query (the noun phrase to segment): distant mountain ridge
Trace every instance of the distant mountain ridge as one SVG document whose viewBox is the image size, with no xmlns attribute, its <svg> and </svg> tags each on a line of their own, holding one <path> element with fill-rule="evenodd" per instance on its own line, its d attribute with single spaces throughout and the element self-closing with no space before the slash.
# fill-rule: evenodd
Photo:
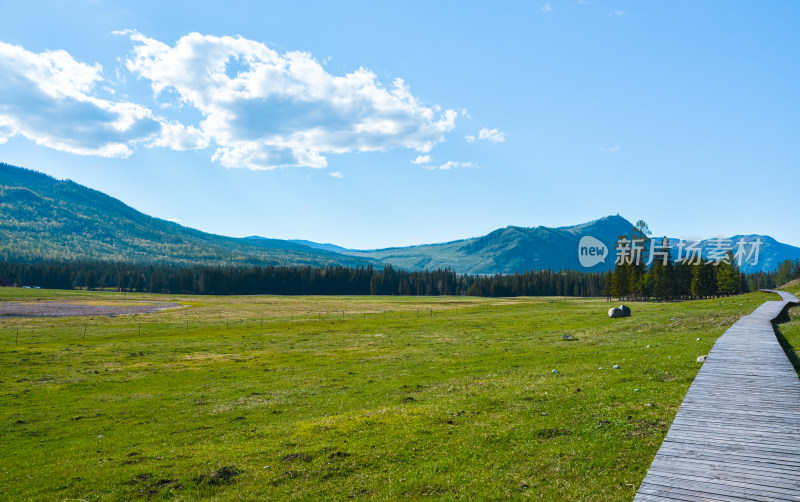
<svg viewBox="0 0 800 502">
<path fill-rule="evenodd" d="M 438 244 L 383 249 L 367 251 L 349 251 L 347 254 L 414 270 L 450 267 L 462 273 L 475 274 L 513 273 L 528 270 L 550 269 L 554 270 L 569 269 L 591 271 L 603 271 L 613 268 L 613 257 L 591 268 L 581 267 L 578 257 L 578 245 L 582 236 L 590 235 L 602 241 L 612 254 L 618 236 L 632 233 L 633 225 L 623 217 L 615 215 L 574 226 L 555 228 L 541 226 L 528 228 L 512 226 L 496 230 L 484 236 Z"/>
<path fill-rule="evenodd" d="M 612 215 L 578 225 L 553 228 L 540 226 L 527 228 L 512 226 L 496 230 L 484 236 L 444 243 L 363 251 L 344 251 L 348 254 L 414 270 L 449 267 L 461 273 L 478 274 L 514 273 L 540 269 L 563 270 L 567 269 L 591 272 L 601 272 L 614 269 L 617 256 L 617 241 L 620 236 L 632 237 L 634 225 L 619 215 Z M 736 235 L 726 239 L 734 252 L 740 239 L 746 240 L 746 252 L 750 252 L 756 241 L 760 241 L 757 254 L 743 261 L 741 268 L 746 273 L 776 270 L 782 261 L 800 259 L 800 248 L 779 242 L 770 236 L 753 234 L 749 235 Z M 593 237 L 606 245 L 605 259 L 589 267 L 582 266 L 579 259 L 579 243 L 584 236 Z M 702 251 L 701 255 L 704 260 L 709 258 L 708 251 L 715 246 L 717 239 L 706 239 L 694 244 Z M 673 258 L 677 256 L 677 245 L 680 239 L 668 238 Z M 686 246 L 693 241 L 683 241 Z M 653 237 L 660 242 L 661 237 Z"/>
<path fill-rule="evenodd" d="M 599 272 L 614 268 L 617 236 L 632 234 L 633 224 L 619 215 L 608 216 L 582 224 L 555 228 L 541 226 L 531 227 L 510 226 L 493 231 L 486 235 L 442 243 L 369 250 L 355 250 L 328 243 L 322 244 L 304 240 L 282 240 L 255 236 L 238 238 L 210 234 L 146 215 L 105 194 L 70 181 L 62 181 L 38 172 L 0 163 L 0 257 L 30 259 L 89 259 L 189 265 L 234 265 L 381 266 L 390 265 L 411 270 L 449 268 L 459 273 L 474 274 L 516 273 L 531 270 L 572 270 Z M 747 272 L 775 270 L 784 259 L 800 259 L 800 248 L 779 242 L 768 235 L 731 236 L 734 245 L 742 236 L 749 240 L 761 239 L 758 264 L 742 267 Z M 578 246 L 584 236 L 594 237 L 606 247 L 604 259 L 589 267 L 581 266 Z M 713 239 L 700 242 L 704 248 L 710 246 Z"/>
<path fill-rule="evenodd" d="M 229 264 L 326 266 L 331 265 L 357 266 L 371 264 L 370 260 L 348 256 L 277 239 L 243 239 L 210 234 L 146 215 L 103 193 L 67 180 L 63 181 L 38 172 L 0 163 L 0 256 L 52 259 L 87 259 L 180 264 L 222 265 Z"/>
</svg>

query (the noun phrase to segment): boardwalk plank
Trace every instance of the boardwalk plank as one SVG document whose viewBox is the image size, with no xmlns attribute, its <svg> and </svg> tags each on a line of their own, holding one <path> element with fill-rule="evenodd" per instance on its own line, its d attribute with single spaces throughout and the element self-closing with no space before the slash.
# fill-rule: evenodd
<svg viewBox="0 0 800 502">
<path fill-rule="evenodd" d="M 676 459 L 665 454 L 654 460 L 653 466 L 659 465 L 659 469 L 691 469 L 695 472 L 704 471 L 719 476 L 723 476 L 727 473 L 740 474 L 752 476 L 758 476 L 762 479 L 775 479 L 781 482 L 799 484 L 800 480 L 800 473 L 795 469 L 790 469 L 770 467 L 762 467 L 746 462 L 739 463 L 726 459 L 722 461 L 712 461 L 679 457 L 683 461 L 675 463 Z"/>
<path fill-rule="evenodd" d="M 715 483 L 709 479 L 686 479 L 686 477 L 678 477 L 667 474 L 653 474 L 651 482 L 656 483 L 665 488 L 692 490 L 711 496 L 716 496 L 727 500 L 738 499 L 767 502 L 780 500 L 785 501 L 796 501 L 800 500 L 800 496 L 785 495 L 781 493 L 765 491 L 756 487 L 736 486 L 732 484 L 723 484 Z"/>
<path fill-rule="evenodd" d="M 679 497 L 687 502 L 702 501 L 729 502 L 740 502 L 757 500 L 753 498 L 749 498 L 746 494 L 737 495 L 727 494 L 720 494 L 703 489 L 699 489 L 689 486 L 679 486 L 669 482 L 665 484 L 660 480 L 655 479 L 649 484 L 640 488 L 635 500 L 638 501 L 638 493 L 642 493 L 652 496 L 651 500 L 668 500 Z"/>
<path fill-rule="evenodd" d="M 722 482 L 728 481 L 752 484 L 769 488 L 778 488 L 789 491 L 788 493 L 796 493 L 800 486 L 800 479 L 791 480 L 780 476 L 780 474 L 766 474 L 762 471 L 751 471 L 746 469 L 736 469 L 726 465 L 724 469 L 714 468 L 710 471 L 703 468 L 707 466 L 700 466 L 703 472 L 707 473 L 702 478 Z M 658 468 L 659 472 L 672 475 L 680 475 L 697 476 L 698 470 L 697 464 L 690 464 L 686 463 L 681 466 L 670 461 L 662 464 L 658 462 L 653 462 L 653 468 Z M 711 477 L 707 477 L 710 472 Z"/>
</svg>

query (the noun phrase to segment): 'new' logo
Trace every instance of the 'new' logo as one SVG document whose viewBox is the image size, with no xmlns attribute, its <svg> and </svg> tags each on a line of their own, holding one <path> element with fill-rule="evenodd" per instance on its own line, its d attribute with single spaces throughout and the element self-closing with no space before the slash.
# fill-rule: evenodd
<svg viewBox="0 0 800 502">
<path fill-rule="evenodd" d="M 582 266 L 588 268 L 605 261 L 608 250 L 605 244 L 596 238 L 589 236 L 584 236 L 579 240 L 578 253 L 579 261 Z"/>
</svg>

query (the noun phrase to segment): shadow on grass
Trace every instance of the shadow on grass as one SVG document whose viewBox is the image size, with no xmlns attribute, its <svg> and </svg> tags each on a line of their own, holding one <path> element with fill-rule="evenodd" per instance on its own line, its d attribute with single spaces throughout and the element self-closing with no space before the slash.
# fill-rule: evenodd
<svg viewBox="0 0 800 502">
<path fill-rule="evenodd" d="M 779 325 L 782 324 L 792 322 L 792 318 L 789 312 L 790 308 L 786 308 L 779 317 L 774 320 L 772 324 L 777 338 L 780 344 L 794 368 L 799 377 L 800 375 L 800 356 L 798 356 L 797 349 L 792 346 L 781 330 Z M 798 318 L 794 321 L 800 323 L 800 316 L 795 316 Z M 790 307 L 793 309 L 800 309 L 800 307 Z M 795 311 L 800 315 L 800 310 Z"/>
</svg>

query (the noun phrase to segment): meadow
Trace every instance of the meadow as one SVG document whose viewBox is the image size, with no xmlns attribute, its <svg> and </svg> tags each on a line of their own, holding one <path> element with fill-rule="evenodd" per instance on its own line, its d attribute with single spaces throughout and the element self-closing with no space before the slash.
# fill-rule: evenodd
<svg viewBox="0 0 800 502">
<path fill-rule="evenodd" d="M 70 300 L 104 304 L 156 301 L 177 302 L 183 307 L 152 314 L 49 318 L 7 318 L 0 320 L 0 487 L 8 500 L 88 500 L 173 499 L 178 500 L 463 499 L 631 500 L 701 363 L 695 362 L 734 321 L 771 297 L 763 293 L 688 302 L 631 304 L 633 317 L 609 320 L 606 309 L 619 304 L 599 299 L 545 298 L 191 296 L 11 289 L 2 288 L 0 301 Z M 800 329 L 797 322 L 781 326 L 787 340 L 800 346 Z"/>
</svg>

